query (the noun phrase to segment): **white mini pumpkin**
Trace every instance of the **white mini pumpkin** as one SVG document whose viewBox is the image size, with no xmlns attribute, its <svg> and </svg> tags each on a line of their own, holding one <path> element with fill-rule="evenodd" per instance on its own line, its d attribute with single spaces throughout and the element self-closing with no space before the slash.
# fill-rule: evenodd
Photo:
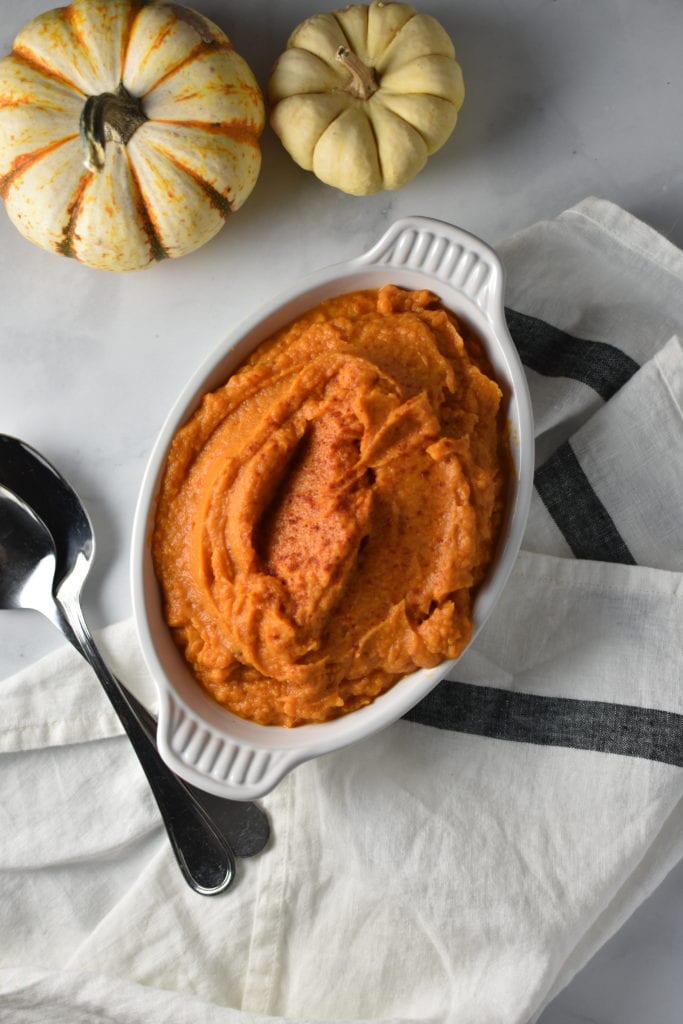
<svg viewBox="0 0 683 1024">
<path fill-rule="evenodd" d="M 46 12 L 30 21 L 15 39 L 12 53 L 0 61 L 0 191 L 9 216 L 20 232 L 37 245 L 104 270 L 135 270 L 164 257 L 179 257 L 198 248 L 216 234 L 230 212 L 239 208 L 252 190 L 260 169 L 259 139 L 264 126 L 263 98 L 254 76 L 221 29 L 199 13 L 164 0 L 142 5 L 134 0 L 77 0 L 69 6 Z"/>
<path fill-rule="evenodd" d="M 407 4 L 374 0 L 369 5 L 353 4 L 342 10 L 312 16 L 294 30 L 270 77 L 271 124 L 292 158 L 323 181 L 349 194 L 366 195 L 382 189 L 400 189 L 424 167 L 428 157 L 443 145 L 452 132 L 464 97 L 463 79 L 450 38 L 438 21 Z"/>
</svg>

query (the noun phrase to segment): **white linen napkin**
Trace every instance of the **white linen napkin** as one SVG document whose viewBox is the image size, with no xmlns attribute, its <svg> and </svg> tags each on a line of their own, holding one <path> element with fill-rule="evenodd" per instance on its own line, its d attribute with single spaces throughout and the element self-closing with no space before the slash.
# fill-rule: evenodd
<svg viewBox="0 0 683 1024">
<path fill-rule="evenodd" d="M 405 719 L 366 742 L 299 767 L 265 801 L 274 835 L 264 853 L 239 863 L 239 880 L 227 894 L 209 899 L 193 894 L 181 880 L 141 772 L 89 670 L 65 648 L 1 684 L 0 759 L 0 1021 L 15 1024 L 147 1024 L 158 1021 L 236 1024 L 297 1021 L 457 1022 L 461 1024 L 528 1024 L 683 856 L 683 513 L 683 254 L 648 228 L 606 201 L 589 199 L 552 221 L 536 225 L 499 247 L 508 273 L 508 321 L 528 372 L 535 411 L 539 458 L 532 510 L 522 552 L 496 613 L 453 673 Z M 151 706 L 153 693 L 129 621 L 104 630 L 101 637 L 110 665 Z"/>
</svg>

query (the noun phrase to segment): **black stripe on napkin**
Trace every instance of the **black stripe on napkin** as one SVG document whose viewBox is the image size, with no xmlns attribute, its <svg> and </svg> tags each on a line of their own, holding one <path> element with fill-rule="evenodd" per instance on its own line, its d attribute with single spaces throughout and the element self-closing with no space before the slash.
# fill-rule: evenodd
<svg viewBox="0 0 683 1024">
<path fill-rule="evenodd" d="M 408 720 L 437 728 L 503 740 L 596 751 L 646 759 L 683 767 L 683 715 L 659 710 L 606 702 L 542 696 L 445 680 L 405 716 Z"/>
<path fill-rule="evenodd" d="M 542 320 L 510 309 L 505 309 L 508 327 L 523 364 L 543 375 L 553 377 L 566 377 L 582 382 L 593 389 L 606 401 L 621 388 L 639 368 L 638 364 L 628 355 L 610 344 L 576 338 Z"/>
<path fill-rule="evenodd" d="M 534 481 L 538 493 L 577 558 L 636 565 L 635 560 L 606 509 L 591 486 L 569 442 L 565 442 L 536 471 Z"/>
</svg>

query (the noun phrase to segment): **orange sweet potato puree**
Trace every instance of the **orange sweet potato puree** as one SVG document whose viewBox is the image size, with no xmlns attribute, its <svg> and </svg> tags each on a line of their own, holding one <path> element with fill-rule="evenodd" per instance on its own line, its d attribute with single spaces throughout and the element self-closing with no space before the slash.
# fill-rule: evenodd
<svg viewBox="0 0 683 1024">
<path fill-rule="evenodd" d="M 261 344 L 224 386 L 209 394 L 172 441 L 158 502 L 153 539 L 153 560 L 163 593 L 166 619 L 197 680 L 222 706 L 257 723 L 290 726 L 332 719 L 369 703 L 406 673 L 458 656 L 470 639 L 472 595 L 491 561 L 501 518 L 506 467 L 506 440 L 500 414 L 501 389 L 491 378 L 479 341 L 465 333 L 432 293 L 387 287 L 330 298 Z"/>
</svg>

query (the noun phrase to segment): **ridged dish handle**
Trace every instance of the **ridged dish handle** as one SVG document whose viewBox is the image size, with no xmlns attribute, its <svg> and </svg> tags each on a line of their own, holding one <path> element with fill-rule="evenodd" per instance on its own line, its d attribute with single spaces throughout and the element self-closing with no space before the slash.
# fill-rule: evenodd
<svg viewBox="0 0 683 1024">
<path fill-rule="evenodd" d="M 372 248 L 354 262 L 361 265 L 383 265 L 399 269 L 425 272 L 464 293 L 489 320 L 497 320 L 503 310 L 503 272 L 501 264 L 495 252 L 481 240 L 461 229 L 434 219 L 422 217 L 408 217 L 396 221 Z"/>
<path fill-rule="evenodd" d="M 205 791 L 233 800 L 253 800 L 270 792 L 283 777 L 303 760 L 301 754 L 295 751 L 262 748 L 234 738 L 229 739 L 177 700 L 167 689 L 160 696 L 157 741 L 160 754 L 169 768 L 186 781 Z"/>
</svg>

